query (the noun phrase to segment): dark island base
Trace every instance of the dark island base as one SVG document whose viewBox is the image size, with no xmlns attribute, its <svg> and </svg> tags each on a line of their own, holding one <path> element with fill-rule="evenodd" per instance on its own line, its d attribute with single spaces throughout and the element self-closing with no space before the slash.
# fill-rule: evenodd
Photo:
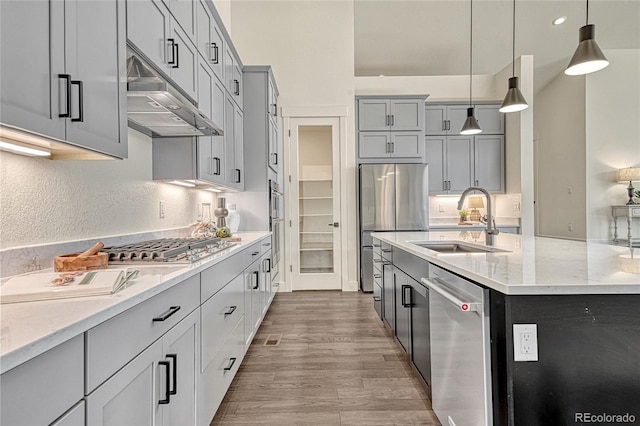
<svg viewBox="0 0 640 426">
<path fill-rule="evenodd" d="M 538 425 L 621 424 L 640 424 L 640 295 L 569 295 L 547 296 L 508 296 L 491 290 L 491 322 L 494 425 Z M 513 324 L 537 324 L 538 362 L 513 362 Z"/>
</svg>

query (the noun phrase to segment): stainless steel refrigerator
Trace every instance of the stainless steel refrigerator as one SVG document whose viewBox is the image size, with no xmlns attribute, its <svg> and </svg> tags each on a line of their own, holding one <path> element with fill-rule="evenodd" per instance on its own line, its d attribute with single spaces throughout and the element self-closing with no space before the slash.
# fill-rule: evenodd
<svg viewBox="0 0 640 426">
<path fill-rule="evenodd" d="M 359 214 L 361 254 L 360 259 L 360 283 L 362 291 L 367 292 L 373 291 L 372 262 L 373 250 L 371 233 L 387 231 L 428 231 L 429 220 L 428 195 L 428 164 L 367 164 L 359 166 Z"/>
</svg>

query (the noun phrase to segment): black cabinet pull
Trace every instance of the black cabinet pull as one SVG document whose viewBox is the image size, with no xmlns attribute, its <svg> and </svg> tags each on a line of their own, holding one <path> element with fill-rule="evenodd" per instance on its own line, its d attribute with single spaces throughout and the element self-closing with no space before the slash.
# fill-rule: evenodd
<svg viewBox="0 0 640 426">
<path fill-rule="evenodd" d="M 277 165 L 278 163 L 278 154 L 276 153 L 272 153 L 272 157 L 273 159 L 272 164 Z"/>
<path fill-rule="evenodd" d="M 378 302 L 382 300 L 381 299 L 380 296 L 373 296 L 373 298 L 374 302 Z"/>
<path fill-rule="evenodd" d="M 176 395 L 177 393 L 177 354 L 167 354 L 166 357 L 173 360 L 173 372 L 172 376 L 173 384 L 172 388 L 169 392 L 169 395 Z"/>
<path fill-rule="evenodd" d="M 158 364 L 164 366 L 165 368 L 165 398 L 158 401 L 159 404 L 169 404 L 170 402 L 170 397 L 171 393 L 170 388 L 170 362 L 168 361 L 159 361 Z"/>
<path fill-rule="evenodd" d="M 70 118 L 71 116 L 71 76 L 68 74 L 59 74 L 57 78 L 65 80 L 66 84 L 66 103 L 65 101 L 66 108 L 66 112 L 63 114 L 59 114 L 59 118 Z"/>
<path fill-rule="evenodd" d="M 395 115 L 391 115 L 391 126 L 394 126 L 395 124 Z"/>
<path fill-rule="evenodd" d="M 216 169 L 215 173 L 212 174 L 217 175 L 219 176 L 221 173 L 221 162 L 219 157 L 214 157 L 214 160 L 216 165 Z"/>
<path fill-rule="evenodd" d="M 235 169 L 237 177 L 236 183 L 240 183 L 241 181 L 241 170 L 239 169 Z"/>
<path fill-rule="evenodd" d="M 171 49 L 172 57 L 171 61 L 167 61 L 167 64 L 171 65 L 175 65 L 176 61 L 175 54 L 175 39 L 171 38 L 168 38 L 167 41 L 171 43 Z"/>
<path fill-rule="evenodd" d="M 172 67 L 175 68 L 179 68 L 179 45 L 176 43 L 174 43 L 175 53 L 174 58 L 175 56 L 175 65 Z"/>
<path fill-rule="evenodd" d="M 74 122 L 84 122 L 83 115 L 83 82 L 79 80 L 72 80 L 70 85 L 77 85 L 78 87 L 79 114 L 77 118 L 72 118 L 71 121 Z"/>
<path fill-rule="evenodd" d="M 234 88 L 235 86 L 234 93 L 236 95 L 240 95 L 240 89 L 239 80 L 234 79 Z"/>
<path fill-rule="evenodd" d="M 233 367 L 236 361 L 236 359 L 237 358 L 233 357 L 229 359 L 230 362 L 228 366 L 226 367 L 224 367 L 224 371 L 230 371 Z"/>
<path fill-rule="evenodd" d="M 252 273 L 255 277 L 255 286 L 251 288 L 254 290 L 257 290 L 259 287 L 259 270 L 258 272 L 257 270 Z"/>
<path fill-rule="evenodd" d="M 407 301 L 407 296 L 406 298 L 407 291 L 405 290 L 411 290 L 411 286 L 409 285 L 402 285 L 401 288 L 402 293 L 401 298 L 401 303 L 403 307 L 407 308 L 411 307 L 411 293 L 409 293 L 409 301 Z"/>
<path fill-rule="evenodd" d="M 179 306 L 171 306 L 167 312 L 162 315 L 158 317 L 153 318 L 152 322 L 161 322 L 166 320 L 180 310 L 182 308 Z"/>
<path fill-rule="evenodd" d="M 263 266 L 264 272 L 271 272 L 271 259 L 269 258 L 267 258 L 263 260 Z"/>
<path fill-rule="evenodd" d="M 373 274 L 373 277 L 377 279 L 381 278 L 381 274 Z"/>
<path fill-rule="evenodd" d="M 212 63 L 214 64 L 218 64 L 219 62 L 219 53 L 218 55 L 219 50 L 217 44 L 215 43 L 211 43 L 211 46 L 213 49 L 214 54 L 212 59 Z"/>
<path fill-rule="evenodd" d="M 229 310 L 230 311 L 225 312 L 224 315 L 225 316 L 231 315 L 236 311 L 237 307 L 238 306 L 231 306 Z"/>
</svg>

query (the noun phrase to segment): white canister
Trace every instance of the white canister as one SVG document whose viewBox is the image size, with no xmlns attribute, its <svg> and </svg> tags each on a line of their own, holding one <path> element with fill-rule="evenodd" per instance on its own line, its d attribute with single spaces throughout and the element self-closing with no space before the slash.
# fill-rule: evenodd
<svg viewBox="0 0 640 426">
<path fill-rule="evenodd" d="M 226 218 L 227 227 L 228 227 L 232 234 L 236 234 L 239 228 L 240 222 L 240 215 L 236 209 L 236 203 L 229 203 L 227 206 L 228 214 Z"/>
</svg>

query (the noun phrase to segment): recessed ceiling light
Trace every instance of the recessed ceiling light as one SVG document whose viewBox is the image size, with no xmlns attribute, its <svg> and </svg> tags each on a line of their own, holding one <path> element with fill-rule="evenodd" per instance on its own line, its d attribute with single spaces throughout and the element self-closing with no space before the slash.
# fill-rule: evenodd
<svg viewBox="0 0 640 426">
<path fill-rule="evenodd" d="M 382 74 L 379 75 L 380 78 L 384 77 L 386 77 Z"/>
<path fill-rule="evenodd" d="M 561 16 L 556 18 L 552 21 L 552 24 L 557 26 L 563 24 L 567 19 L 567 17 L 565 16 Z"/>
</svg>

